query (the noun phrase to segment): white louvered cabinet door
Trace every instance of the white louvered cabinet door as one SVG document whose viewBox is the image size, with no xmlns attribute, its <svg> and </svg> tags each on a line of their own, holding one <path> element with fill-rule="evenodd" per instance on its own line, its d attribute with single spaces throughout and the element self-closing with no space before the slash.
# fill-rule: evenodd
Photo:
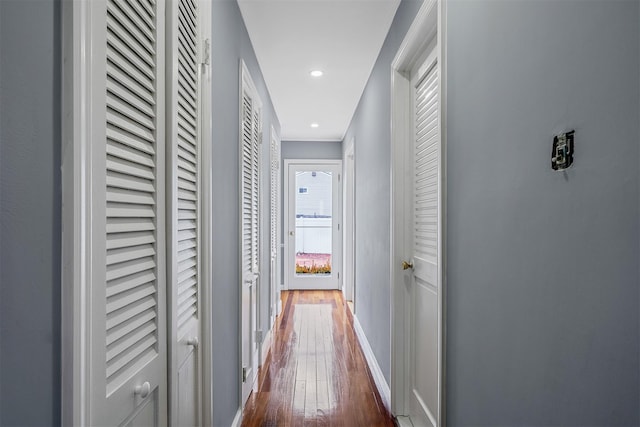
<svg viewBox="0 0 640 427">
<path fill-rule="evenodd" d="M 171 225 L 169 244 L 169 305 L 170 331 L 169 382 L 170 420 L 172 425 L 184 427 L 199 425 L 201 396 L 200 390 L 201 364 L 200 337 L 201 251 L 201 187 L 200 68 L 201 47 L 199 5 L 198 0 L 173 0 L 168 3 L 167 23 L 168 63 L 173 65 L 174 77 L 168 83 L 167 101 L 169 198 L 168 220 Z"/>
<path fill-rule="evenodd" d="M 262 136 L 261 123 L 261 102 L 245 64 L 241 62 L 241 112 L 239 149 L 240 159 L 240 200 L 241 222 L 240 227 L 241 253 L 241 320 L 242 342 L 241 346 L 242 376 L 243 383 L 242 390 L 242 401 L 243 405 L 251 390 L 257 371 L 258 345 L 255 337 L 257 322 L 257 289 L 259 281 L 259 180 L 260 176 L 259 169 L 259 149 Z"/>
<path fill-rule="evenodd" d="M 438 372 L 439 366 L 438 305 L 440 260 L 439 253 L 440 232 L 441 228 L 440 219 L 441 140 L 439 121 L 439 103 L 440 89 L 437 63 L 427 62 L 413 78 L 413 118 L 414 126 L 411 176 L 413 181 L 411 227 L 413 270 L 411 322 L 410 389 L 410 416 L 415 425 L 436 426 L 439 418 L 438 399 L 439 381 Z"/>
<path fill-rule="evenodd" d="M 164 2 L 160 0 L 107 0 L 94 2 L 90 10 L 92 19 L 91 106 L 89 117 L 91 132 L 91 229 L 90 265 L 92 281 L 90 288 L 91 341 L 89 390 L 91 401 L 88 418 L 91 425 L 166 425 L 166 330 L 164 215 L 165 174 L 164 159 Z"/>
</svg>

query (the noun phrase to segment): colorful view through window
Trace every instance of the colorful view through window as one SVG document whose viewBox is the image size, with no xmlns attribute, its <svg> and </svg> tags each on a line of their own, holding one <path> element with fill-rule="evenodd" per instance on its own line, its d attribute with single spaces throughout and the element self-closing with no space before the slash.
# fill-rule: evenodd
<svg viewBox="0 0 640 427">
<path fill-rule="evenodd" d="M 332 239 L 332 173 L 324 171 L 302 171 L 296 173 L 295 222 L 295 270 L 297 276 L 312 275 L 331 275 Z"/>
</svg>

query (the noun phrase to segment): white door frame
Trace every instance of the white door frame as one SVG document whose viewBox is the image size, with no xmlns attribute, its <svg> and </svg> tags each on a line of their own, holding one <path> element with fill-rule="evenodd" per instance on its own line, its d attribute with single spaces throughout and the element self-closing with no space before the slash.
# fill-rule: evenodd
<svg viewBox="0 0 640 427">
<path fill-rule="evenodd" d="M 356 251 L 355 230 L 355 199 L 356 195 L 355 176 L 355 138 L 352 137 L 349 142 L 344 152 L 343 175 L 343 226 L 343 250 L 344 254 L 343 259 L 343 289 L 346 300 L 352 301 L 355 313 L 355 255 Z"/>
<path fill-rule="evenodd" d="M 393 415 L 401 416 L 409 413 L 409 379 L 410 355 L 408 334 L 411 308 L 410 289 L 404 281 L 405 274 L 402 269 L 402 261 L 406 259 L 407 226 L 411 213 L 411 199 L 406 198 L 405 191 L 410 165 L 408 161 L 413 135 L 411 107 L 411 71 L 420 60 L 424 60 L 427 47 L 436 38 L 439 73 L 441 80 L 440 125 L 442 138 L 441 145 L 442 159 L 440 204 L 441 240 L 438 259 L 440 259 L 439 284 L 438 308 L 440 315 L 439 341 L 441 350 L 439 356 L 439 394 L 440 426 L 446 425 L 445 396 L 446 380 L 445 376 L 446 324 L 445 302 L 446 294 L 446 139 L 446 79 L 445 8 L 446 0 L 425 0 L 398 51 L 392 63 L 391 89 L 392 131 L 392 151 L 391 256 L 390 276 L 391 292 L 391 404 Z"/>
<path fill-rule="evenodd" d="M 291 184 L 289 180 L 289 167 L 293 165 L 303 165 L 312 168 L 321 168 L 324 166 L 332 166 L 337 167 L 339 171 L 338 180 L 338 194 L 333 194 L 333 200 L 338 205 L 334 207 L 333 211 L 342 215 L 342 160 L 310 159 L 284 159 L 284 180 L 285 184 L 282 190 L 284 194 L 284 273 L 283 271 L 285 289 L 291 289 L 290 279 L 290 273 L 294 267 L 291 263 L 290 251 L 291 249 L 289 235 L 291 227 L 296 227 L 290 224 L 290 219 L 289 210 L 292 206 L 290 200 L 292 196 L 289 191 L 289 187 Z M 337 232 L 332 232 L 332 238 L 336 240 L 337 246 L 336 253 L 332 253 L 332 279 L 338 280 L 334 289 L 342 289 L 342 248 L 343 244 L 342 239 L 342 218 L 337 218 Z M 310 276 L 308 280 L 314 280 Z"/>
</svg>

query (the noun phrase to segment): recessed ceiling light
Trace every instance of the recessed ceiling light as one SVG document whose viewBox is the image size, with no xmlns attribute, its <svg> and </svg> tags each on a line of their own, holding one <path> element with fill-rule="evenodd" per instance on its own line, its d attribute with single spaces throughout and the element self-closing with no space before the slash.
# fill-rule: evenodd
<svg viewBox="0 0 640 427">
<path fill-rule="evenodd" d="M 318 128 L 319 126 L 319 124 L 317 123 L 312 123 L 311 126 L 313 128 Z"/>
<path fill-rule="evenodd" d="M 314 70 L 310 72 L 310 75 L 313 77 L 321 77 L 323 75 L 323 71 L 319 70 Z"/>
</svg>

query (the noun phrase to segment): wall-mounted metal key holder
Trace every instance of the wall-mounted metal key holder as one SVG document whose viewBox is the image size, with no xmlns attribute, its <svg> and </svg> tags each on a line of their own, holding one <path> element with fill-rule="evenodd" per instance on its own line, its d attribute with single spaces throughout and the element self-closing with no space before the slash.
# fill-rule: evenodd
<svg viewBox="0 0 640 427">
<path fill-rule="evenodd" d="M 551 163 L 553 170 L 557 170 L 560 171 L 568 168 L 573 164 L 574 142 L 574 138 L 575 130 L 560 134 L 555 136 L 553 142 Z"/>
</svg>

